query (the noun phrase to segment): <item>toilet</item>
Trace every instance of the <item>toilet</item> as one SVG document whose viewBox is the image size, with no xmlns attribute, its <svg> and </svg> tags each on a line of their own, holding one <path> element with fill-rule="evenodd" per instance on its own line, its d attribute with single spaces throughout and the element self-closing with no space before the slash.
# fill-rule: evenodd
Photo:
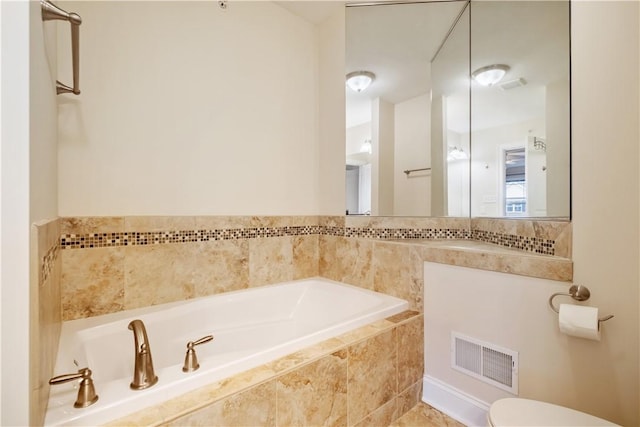
<svg viewBox="0 0 640 427">
<path fill-rule="evenodd" d="M 519 398 L 506 398 L 495 401 L 491 406 L 487 414 L 488 425 L 492 427 L 539 426 L 579 426 L 583 427 L 600 426 L 618 426 L 609 421 L 575 410 L 539 401 Z"/>
</svg>

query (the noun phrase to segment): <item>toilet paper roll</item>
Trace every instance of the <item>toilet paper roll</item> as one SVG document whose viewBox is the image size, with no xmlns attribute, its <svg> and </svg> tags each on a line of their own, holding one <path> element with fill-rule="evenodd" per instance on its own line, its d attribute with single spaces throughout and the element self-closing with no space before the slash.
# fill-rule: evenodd
<svg viewBox="0 0 640 427">
<path fill-rule="evenodd" d="M 600 341 L 601 338 L 598 326 L 598 308 L 594 307 L 582 306 L 570 304 L 560 304 L 559 313 L 559 327 L 561 332 L 568 335 L 593 340 Z"/>
</svg>

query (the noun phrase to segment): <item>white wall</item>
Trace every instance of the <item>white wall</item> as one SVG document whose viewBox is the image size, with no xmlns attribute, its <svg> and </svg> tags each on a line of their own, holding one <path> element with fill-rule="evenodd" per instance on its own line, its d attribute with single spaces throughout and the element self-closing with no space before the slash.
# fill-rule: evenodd
<svg viewBox="0 0 640 427">
<path fill-rule="evenodd" d="M 372 136 L 372 126 L 371 122 L 367 122 L 356 126 L 351 127 L 346 129 L 346 155 L 354 154 L 355 153 L 359 153 L 365 140 L 371 140 Z"/>
<path fill-rule="evenodd" d="M 345 184 L 346 192 L 346 211 L 352 214 L 356 214 L 360 212 L 359 203 L 359 193 L 360 195 L 359 187 L 360 175 L 359 168 L 355 168 L 351 169 L 346 169 L 346 180 Z"/>
<path fill-rule="evenodd" d="M 640 281 L 640 182 L 638 168 L 640 133 L 639 81 L 640 75 L 640 4 L 636 2 L 572 2 L 572 175 L 574 283 L 587 286 L 591 291 L 591 299 L 585 304 L 599 307 L 601 313 L 616 315 L 603 326 L 602 341 L 598 342 L 565 336 L 558 333 L 555 314 L 547 306 L 547 298 L 557 289 L 566 289 L 566 285 L 548 281 L 448 266 L 431 265 L 425 275 L 425 352 L 425 372 L 489 403 L 505 393 L 468 379 L 445 366 L 450 344 L 443 339 L 451 328 L 520 352 L 520 395 L 571 407 L 625 425 L 640 425 L 639 315 Z M 619 64 L 615 78 L 610 78 L 609 64 Z"/>
<path fill-rule="evenodd" d="M 29 309 L 29 115 L 29 52 L 30 4 L 26 2 L 1 2 L 2 18 L 2 65 L 2 143 L 0 147 L 2 164 L 1 175 L 2 195 L 1 228 L 1 305 L 2 369 L 0 401 L 2 411 L 0 425 L 29 425 Z"/>
<path fill-rule="evenodd" d="M 394 201 L 393 214 L 407 216 L 429 216 L 431 212 L 431 171 L 414 172 L 407 176 L 403 171 L 409 169 L 418 169 L 431 167 L 430 127 L 431 105 L 430 94 L 425 94 L 400 103 L 395 104 L 394 115 L 395 119 L 394 164 Z"/>
<path fill-rule="evenodd" d="M 345 9 L 339 7 L 339 11 L 335 13 L 319 26 L 319 39 L 320 43 L 319 54 L 319 81 L 319 166 L 317 175 L 319 191 L 317 213 L 323 215 L 342 215 L 345 210 L 345 130 L 346 126 L 344 73 L 345 67 Z"/>
<path fill-rule="evenodd" d="M 425 343 L 425 373 L 488 404 L 498 399 L 514 395 L 459 372 L 451 368 L 450 340 L 452 331 L 519 352 L 519 397 L 541 400 L 592 412 L 596 407 L 580 404 L 579 400 L 584 391 L 574 386 L 581 378 L 605 376 L 612 369 L 603 367 L 601 373 L 579 372 L 572 368 L 579 358 L 586 357 L 609 343 L 609 324 L 606 325 L 602 342 L 589 341 L 560 334 L 557 324 L 558 317 L 549 307 L 547 302 L 550 295 L 556 292 L 568 292 L 566 283 L 461 267 L 431 263 L 425 263 Z M 555 304 L 570 303 L 570 299 L 557 298 Z M 609 314 L 608 308 L 602 307 L 603 314 Z"/>
<path fill-rule="evenodd" d="M 639 124 L 640 26 L 639 2 L 594 2 L 573 2 L 572 9 L 572 177 L 574 281 L 589 286 L 593 295 L 593 303 L 616 315 L 607 326 L 608 343 L 578 360 L 573 369 L 597 368 L 592 376 L 581 378 L 575 384 L 581 390 L 591 389 L 589 393 L 581 393 L 583 405 L 590 406 L 621 424 L 640 425 L 640 404 L 638 359 L 639 299 L 640 277 L 638 267 L 640 260 L 638 214 L 639 210 L 638 157 L 640 134 Z M 611 78 L 607 64 L 619 64 L 615 78 Z M 592 387 L 596 381 L 605 386 Z"/>
<path fill-rule="evenodd" d="M 317 27 L 272 2 L 232 2 L 222 11 L 216 2 L 60 2 L 60 6 L 76 11 L 83 19 L 80 49 L 82 95 L 60 106 L 59 198 L 60 215 L 130 215 L 231 214 L 236 215 L 317 214 L 320 200 L 319 170 L 321 166 L 318 130 L 320 86 L 327 88 L 334 76 L 320 82 L 320 45 Z M 58 63 L 61 77 L 70 75 L 70 52 L 61 49 Z M 335 46 L 340 37 L 325 34 L 323 44 Z M 68 37 L 68 29 L 60 27 L 59 40 Z M 322 96 L 333 101 L 342 96 L 329 93 Z"/>
<path fill-rule="evenodd" d="M 373 215 L 383 215 L 381 216 L 393 215 L 394 167 L 394 109 L 392 104 L 379 98 L 372 101 L 372 181 L 371 191 L 372 193 L 371 202 Z"/>
<path fill-rule="evenodd" d="M 560 81 L 546 86 L 546 106 L 545 110 L 546 134 L 546 155 L 547 177 L 546 181 L 547 215 L 554 217 L 570 217 L 570 202 L 571 198 L 570 187 L 570 170 L 565 166 L 570 163 L 570 126 L 564 118 L 569 116 L 570 106 L 568 102 L 569 81 Z"/>
<path fill-rule="evenodd" d="M 358 185 L 359 189 L 358 202 L 360 213 L 371 214 L 371 163 L 368 163 L 359 167 L 359 181 Z"/>
<path fill-rule="evenodd" d="M 31 5 L 30 58 L 30 192 L 30 213 L 31 223 L 46 219 L 55 219 L 58 215 L 58 164 L 57 159 L 58 147 L 57 143 L 58 123 L 58 103 L 65 103 L 74 99 L 75 95 L 56 95 L 56 87 L 57 71 L 56 66 L 57 54 L 56 29 L 60 27 L 70 33 L 69 24 L 58 21 L 42 22 L 39 1 Z M 72 85 L 72 74 L 59 76 L 59 80 L 68 85 Z M 63 48 L 70 50 L 71 46 L 68 38 L 66 43 Z"/>
<path fill-rule="evenodd" d="M 469 179 L 470 169 L 470 158 L 447 161 L 445 163 L 447 190 L 446 194 L 447 202 L 447 215 L 460 217 L 469 216 L 470 200 L 470 183 Z M 470 152 L 469 147 L 469 133 L 460 134 L 451 130 L 447 130 L 447 145 L 463 149 L 467 156 Z"/>
<path fill-rule="evenodd" d="M 30 224 L 56 218 L 58 214 L 58 166 L 57 159 L 58 103 L 74 97 L 74 95 L 56 95 L 56 62 L 57 56 L 56 27 L 63 27 L 69 32 L 68 23 L 52 21 L 42 23 L 40 3 L 31 1 L 30 6 L 30 95 L 29 178 L 30 194 L 29 198 L 30 212 Z M 30 424 L 40 425 L 44 418 L 45 402 L 40 401 L 40 396 L 46 396 L 47 385 L 42 383 L 42 377 L 47 378 L 55 374 L 44 367 L 55 365 L 55 360 L 41 361 L 41 357 L 56 357 L 49 352 L 41 350 L 47 346 L 40 342 L 42 335 L 41 328 L 49 328 L 52 332 L 54 325 L 46 324 L 40 312 L 41 289 L 39 285 L 39 262 L 37 247 L 38 237 L 32 227 L 30 251 L 30 353 Z M 69 84 L 72 78 L 69 74 L 59 79 Z M 55 301 L 45 301 L 53 306 L 60 303 Z M 64 47 L 70 49 L 70 43 Z"/>
<path fill-rule="evenodd" d="M 55 23 L 42 23 L 39 1 L 2 2 L 2 155 L 2 200 L 1 211 L 2 299 L 2 381 L 0 397 L 1 416 L 0 425 L 23 425 L 38 424 L 40 420 L 37 411 L 37 406 L 32 396 L 37 396 L 38 380 L 32 373 L 38 371 L 38 351 L 30 352 L 30 346 L 37 346 L 39 316 L 37 305 L 38 286 L 37 257 L 30 255 L 30 227 L 32 223 L 57 217 L 57 98 L 55 92 Z"/>
<path fill-rule="evenodd" d="M 431 129 L 430 133 L 431 137 L 431 185 L 431 213 L 435 216 L 444 216 L 448 215 L 448 194 L 447 169 L 445 147 L 447 143 L 447 130 L 445 129 L 447 108 L 446 107 L 446 97 L 432 93 L 431 113 Z"/>
</svg>

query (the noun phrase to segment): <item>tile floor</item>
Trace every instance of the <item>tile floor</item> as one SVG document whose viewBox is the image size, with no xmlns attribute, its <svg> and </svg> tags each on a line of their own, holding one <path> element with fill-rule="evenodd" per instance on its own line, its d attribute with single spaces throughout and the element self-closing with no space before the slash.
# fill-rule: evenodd
<svg viewBox="0 0 640 427">
<path fill-rule="evenodd" d="M 390 427 L 465 427 L 463 424 L 451 418 L 428 405 L 422 402 L 420 402 L 405 414 L 394 422 Z"/>
</svg>

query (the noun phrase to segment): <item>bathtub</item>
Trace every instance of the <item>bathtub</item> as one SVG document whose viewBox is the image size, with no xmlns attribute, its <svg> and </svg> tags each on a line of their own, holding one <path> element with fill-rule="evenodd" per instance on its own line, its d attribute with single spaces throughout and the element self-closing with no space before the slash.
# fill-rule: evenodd
<svg viewBox="0 0 640 427">
<path fill-rule="evenodd" d="M 63 323 L 55 374 L 72 373 L 87 366 L 91 369 L 99 400 L 90 407 L 79 409 L 73 408 L 77 393 L 77 382 L 52 386 L 44 425 L 98 425 L 117 419 L 148 406 L 157 404 L 213 382 L 274 360 L 324 340 L 401 312 L 409 308 L 406 300 L 321 278 L 313 278 L 227 293 L 185 301 L 137 309 Z M 132 319 L 141 319 L 146 327 L 158 383 L 147 389 L 136 391 L 129 388 L 134 368 L 134 339 L 128 325 Z M 196 347 L 200 369 L 189 373 L 182 372 L 187 342 L 196 340 L 207 335 L 214 335 L 214 340 Z"/>
</svg>

